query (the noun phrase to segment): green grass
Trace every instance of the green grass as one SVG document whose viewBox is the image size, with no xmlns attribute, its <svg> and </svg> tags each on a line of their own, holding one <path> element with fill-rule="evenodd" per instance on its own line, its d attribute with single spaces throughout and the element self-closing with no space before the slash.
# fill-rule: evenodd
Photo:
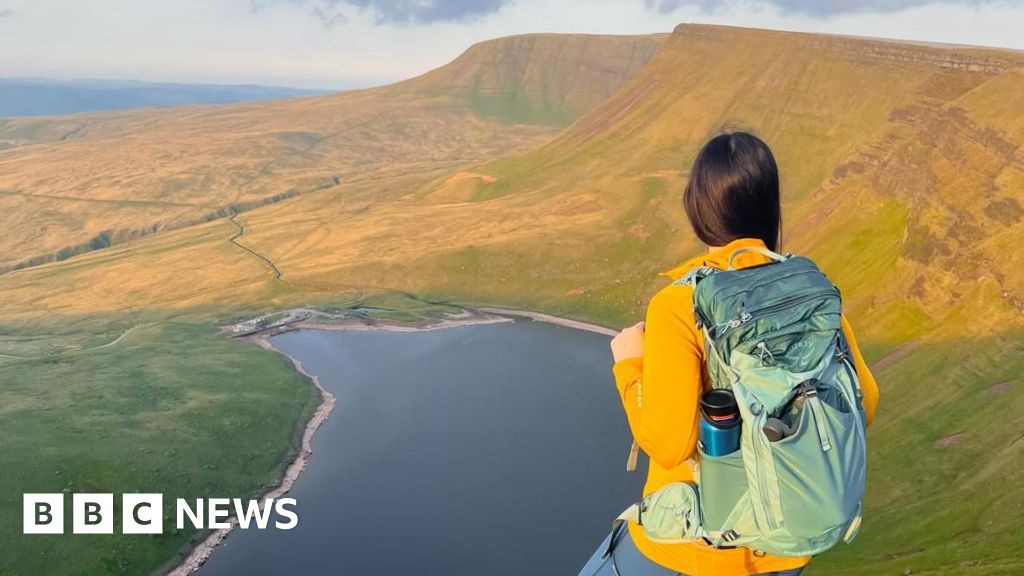
<svg viewBox="0 0 1024 576">
<path fill-rule="evenodd" d="M 575 115 L 571 112 L 564 110 L 560 103 L 552 103 L 541 97 L 539 102 L 533 98 L 517 93 L 484 94 L 473 92 L 465 96 L 467 108 L 480 115 L 493 117 L 509 123 L 531 124 L 561 128 L 569 124 Z"/>
<path fill-rule="evenodd" d="M 204 533 L 174 529 L 173 499 L 207 497 L 254 497 L 277 483 L 298 445 L 302 428 L 320 399 L 314 387 L 282 357 L 249 344 L 217 335 L 216 327 L 266 313 L 254 310 L 219 311 L 196 308 L 185 313 L 148 312 L 57 318 L 0 324 L 0 393 L 5 399 L 0 408 L 0 501 L 0 575 L 67 574 L 143 574 L 173 562 Z M 28 536 L 21 534 L 22 494 L 28 492 L 113 492 L 118 516 L 121 493 L 156 492 L 165 494 L 165 534 L 158 536 L 126 536 L 118 534 L 121 520 L 115 518 L 115 535 Z M 456 307 L 411 294 L 375 291 L 330 299 L 313 307 L 329 313 L 343 313 L 357 306 L 372 309 L 365 316 L 379 320 L 417 322 L 458 311 Z M 65 498 L 66 525 L 70 524 L 70 495 Z M 272 312 L 269 319 L 279 318 L 282 312 Z"/>
<path fill-rule="evenodd" d="M 0 409 L 0 531 L 0 574 L 145 574 L 173 558 L 199 534 L 192 530 L 177 531 L 173 524 L 173 499 L 219 496 L 247 498 L 260 493 L 277 482 L 298 441 L 297 434 L 319 398 L 311 384 L 292 370 L 283 358 L 250 345 L 220 337 L 211 325 L 161 321 L 135 330 L 116 346 L 89 352 L 63 352 L 30 360 L 0 359 L 0 391 L 5 399 Z M 165 494 L 165 534 L 157 536 L 90 535 L 26 536 L 21 534 L 21 495 L 25 492 L 109 492 L 118 495 L 129 492 L 157 492 Z M 54 348 L 63 348 L 75 329 L 85 342 L 92 339 L 90 330 L 109 335 L 125 324 L 125 318 L 96 318 L 83 320 L 56 338 Z M 22 327 L 7 328 L 8 332 L 20 332 L 27 341 L 38 341 L 40 336 Z M 66 496 L 65 515 L 70 514 L 70 496 Z M 49 333 L 63 331 L 51 325 Z"/>
</svg>

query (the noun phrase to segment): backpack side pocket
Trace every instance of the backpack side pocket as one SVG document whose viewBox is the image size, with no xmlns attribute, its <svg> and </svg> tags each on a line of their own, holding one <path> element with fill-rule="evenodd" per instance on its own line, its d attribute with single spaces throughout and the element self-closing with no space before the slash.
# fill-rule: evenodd
<svg viewBox="0 0 1024 576">
<path fill-rule="evenodd" d="M 672 543 L 687 542 L 699 539 L 705 535 L 701 522 L 700 502 L 696 487 L 689 483 L 677 482 L 668 484 L 644 498 L 640 505 L 638 521 L 643 528 L 647 537 L 652 540 L 664 543 Z"/>
<path fill-rule="evenodd" d="M 703 524 L 706 530 L 713 532 L 731 529 L 735 526 L 725 526 L 727 519 L 748 489 L 746 472 L 741 449 L 723 456 L 709 456 L 700 451 L 700 496 Z"/>
</svg>

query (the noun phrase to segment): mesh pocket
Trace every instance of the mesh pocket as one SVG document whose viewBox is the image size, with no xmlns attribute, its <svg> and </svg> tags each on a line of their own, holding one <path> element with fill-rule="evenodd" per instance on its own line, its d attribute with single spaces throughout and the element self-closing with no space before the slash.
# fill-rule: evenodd
<svg viewBox="0 0 1024 576">
<path fill-rule="evenodd" d="M 707 530 L 717 531 L 735 528 L 723 525 L 740 499 L 747 491 L 747 477 L 740 449 L 723 456 L 709 456 L 700 451 L 700 496 L 703 525 Z"/>
</svg>

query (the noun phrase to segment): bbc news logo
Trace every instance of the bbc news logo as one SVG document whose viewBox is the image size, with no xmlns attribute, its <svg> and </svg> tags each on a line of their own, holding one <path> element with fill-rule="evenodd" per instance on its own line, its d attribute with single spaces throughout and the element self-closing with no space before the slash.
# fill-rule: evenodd
<svg viewBox="0 0 1024 576">
<path fill-rule="evenodd" d="M 237 527 L 243 529 L 253 527 L 262 530 L 272 526 L 277 529 L 290 530 L 297 526 L 296 500 L 292 498 L 249 500 L 218 498 L 188 500 L 179 498 L 175 502 L 175 523 L 177 530 L 186 529 L 186 523 L 197 529 L 221 529 L 230 527 L 229 517 L 237 518 Z M 88 493 L 71 495 L 71 526 L 73 534 L 113 534 L 115 514 L 114 494 Z M 123 494 L 121 498 L 121 534 L 163 534 L 163 494 L 145 493 L 141 494 Z M 65 529 L 64 513 L 65 495 L 61 493 L 35 493 L 23 495 L 23 534 L 63 534 Z"/>
</svg>

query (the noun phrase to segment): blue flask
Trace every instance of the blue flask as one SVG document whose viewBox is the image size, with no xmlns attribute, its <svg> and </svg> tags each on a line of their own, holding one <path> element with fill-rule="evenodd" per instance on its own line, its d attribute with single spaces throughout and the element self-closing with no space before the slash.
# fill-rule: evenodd
<svg viewBox="0 0 1024 576">
<path fill-rule="evenodd" d="M 701 418 L 699 425 L 699 438 L 704 454 L 714 457 L 727 455 L 739 449 L 740 443 L 741 420 L 737 403 L 732 392 L 724 389 L 715 389 L 703 394 L 700 401 Z"/>
</svg>

